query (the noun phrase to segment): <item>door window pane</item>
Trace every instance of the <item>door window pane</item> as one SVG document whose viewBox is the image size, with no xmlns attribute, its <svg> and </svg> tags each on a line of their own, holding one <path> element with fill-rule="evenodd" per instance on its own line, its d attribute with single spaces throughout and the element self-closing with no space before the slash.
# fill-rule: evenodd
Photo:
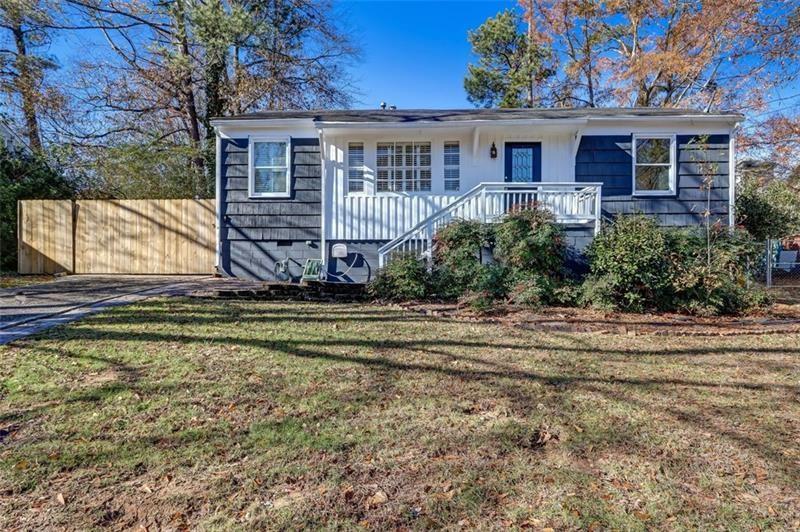
<svg viewBox="0 0 800 532">
<path fill-rule="evenodd" d="M 511 154 L 512 159 L 511 166 L 511 178 L 512 182 L 528 182 L 532 181 L 533 175 L 533 149 L 529 147 L 511 147 Z"/>
</svg>

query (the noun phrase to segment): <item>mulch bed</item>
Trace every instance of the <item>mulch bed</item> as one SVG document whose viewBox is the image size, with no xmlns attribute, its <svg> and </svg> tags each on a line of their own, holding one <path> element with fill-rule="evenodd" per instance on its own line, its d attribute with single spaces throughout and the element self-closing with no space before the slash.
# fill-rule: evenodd
<svg viewBox="0 0 800 532">
<path fill-rule="evenodd" d="M 537 310 L 503 307 L 490 314 L 478 313 L 470 309 L 451 304 L 410 303 L 399 305 L 403 309 L 438 317 L 489 323 L 499 323 L 530 330 L 561 332 L 582 332 L 635 335 L 639 334 L 681 336 L 714 336 L 800 333 L 800 305 L 777 304 L 758 314 L 734 317 L 701 317 L 678 314 L 636 314 L 598 311 L 589 309 L 552 307 Z"/>
</svg>

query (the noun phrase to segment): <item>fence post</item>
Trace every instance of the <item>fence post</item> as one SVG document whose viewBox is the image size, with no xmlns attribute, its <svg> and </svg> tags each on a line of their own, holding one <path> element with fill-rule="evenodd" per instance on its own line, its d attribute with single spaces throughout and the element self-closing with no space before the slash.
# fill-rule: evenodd
<svg viewBox="0 0 800 532">
<path fill-rule="evenodd" d="M 427 238 L 426 236 L 427 254 L 427 263 L 429 269 L 432 265 L 433 260 L 432 257 L 433 233 L 433 221 L 428 221 L 426 228 Z"/>
<path fill-rule="evenodd" d="M 602 198 L 601 192 L 602 188 L 596 187 L 594 188 L 595 198 L 595 236 L 600 233 L 601 227 Z"/>
<path fill-rule="evenodd" d="M 79 207 L 78 203 L 73 199 L 71 202 L 71 221 L 72 225 L 71 230 L 72 257 L 71 258 L 72 265 L 69 273 L 74 274 L 76 273 L 76 263 L 77 231 Z"/>
<path fill-rule="evenodd" d="M 766 285 L 769 289 L 772 287 L 772 271 L 773 267 L 772 248 L 772 240 L 768 239 L 766 243 Z"/>
</svg>

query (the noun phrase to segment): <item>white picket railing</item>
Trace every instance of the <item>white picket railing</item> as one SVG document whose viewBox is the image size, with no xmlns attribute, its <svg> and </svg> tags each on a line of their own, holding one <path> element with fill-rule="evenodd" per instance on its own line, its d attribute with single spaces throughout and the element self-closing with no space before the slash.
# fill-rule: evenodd
<svg viewBox="0 0 800 532">
<path fill-rule="evenodd" d="M 478 185 L 456 200 L 434 213 L 379 249 L 379 266 L 383 267 L 394 253 L 413 253 L 420 257 L 428 255 L 433 246 L 433 238 L 439 229 L 456 219 L 479 220 L 486 222 L 494 222 L 511 210 L 523 210 L 534 205 L 543 206 L 552 211 L 557 223 L 572 224 L 592 224 L 596 235 L 600 228 L 601 214 L 601 183 L 490 183 L 486 182 Z"/>
</svg>

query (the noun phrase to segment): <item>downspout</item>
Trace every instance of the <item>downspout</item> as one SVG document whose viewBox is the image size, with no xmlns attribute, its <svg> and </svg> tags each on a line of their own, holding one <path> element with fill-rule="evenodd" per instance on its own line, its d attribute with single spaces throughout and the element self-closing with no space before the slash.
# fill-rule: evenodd
<svg viewBox="0 0 800 532">
<path fill-rule="evenodd" d="M 327 170 L 325 162 L 326 160 L 326 148 L 324 142 L 324 130 L 320 127 L 318 127 L 319 142 L 320 148 L 321 176 L 321 222 L 320 226 L 321 230 L 320 241 L 320 256 L 322 264 L 322 271 L 325 271 L 327 260 L 326 238 L 327 226 L 327 206 L 326 202 Z"/>
<path fill-rule="evenodd" d="M 219 130 L 217 129 L 215 134 L 216 154 L 216 192 L 215 196 L 216 214 L 216 238 L 215 269 L 215 274 L 220 274 L 220 259 L 222 251 L 222 186 L 222 178 L 221 174 L 222 164 L 222 157 L 221 150 L 222 144 Z"/>
<path fill-rule="evenodd" d="M 577 154 L 579 150 L 582 139 L 584 128 L 582 127 L 576 130 L 574 135 L 572 148 L 571 173 L 571 181 L 576 183 L 576 174 L 575 169 L 577 162 Z"/>
<path fill-rule="evenodd" d="M 735 134 L 737 125 L 734 125 L 731 129 L 729 135 L 729 227 L 733 228 L 735 225 L 735 201 L 736 197 L 735 193 L 736 185 L 736 167 L 735 144 Z"/>
</svg>

